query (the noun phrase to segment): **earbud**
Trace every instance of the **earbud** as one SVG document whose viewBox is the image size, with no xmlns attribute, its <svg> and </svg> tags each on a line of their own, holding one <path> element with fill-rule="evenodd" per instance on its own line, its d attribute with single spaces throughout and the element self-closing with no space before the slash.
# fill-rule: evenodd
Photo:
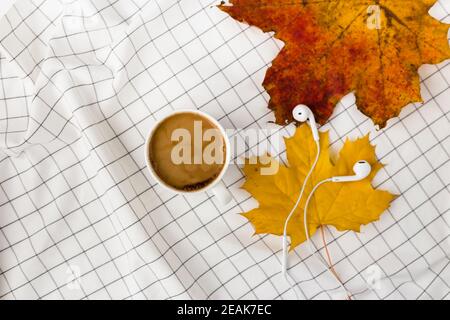
<svg viewBox="0 0 450 320">
<path fill-rule="evenodd" d="M 315 160 L 304 180 L 300 193 L 294 206 L 285 221 L 282 246 L 282 259 L 281 263 L 282 267 L 282 273 L 290 287 L 294 292 L 297 298 L 299 297 L 295 289 L 295 282 L 288 272 L 288 265 L 287 249 L 288 247 L 287 232 L 289 222 L 299 205 L 303 196 L 305 189 L 307 183 L 317 165 L 320 154 L 320 137 L 314 115 L 310 109 L 304 105 L 299 105 L 293 109 L 293 118 L 299 122 L 307 122 L 311 128 L 313 137 L 317 146 L 317 152 Z M 369 176 L 372 170 L 371 165 L 366 161 L 360 160 L 353 166 L 354 176 L 340 176 L 327 179 L 324 180 L 315 185 L 315 186 L 309 195 L 304 208 L 303 222 L 308 246 L 313 257 L 315 253 L 312 246 L 308 228 L 307 215 L 308 206 L 314 194 L 319 187 L 326 183 L 333 182 L 337 183 L 344 182 L 352 182 L 364 180 Z M 348 292 L 344 285 L 339 278 L 322 259 L 319 260 L 336 280 L 344 291 L 348 294 Z"/>
<path fill-rule="evenodd" d="M 304 229 L 307 241 L 308 247 L 312 255 L 315 256 L 316 254 L 312 245 L 311 240 L 309 236 L 309 232 L 307 216 L 307 211 L 314 194 L 319 188 L 321 186 L 327 183 L 333 182 L 337 183 L 346 182 L 351 182 L 360 181 L 366 179 L 370 174 L 372 170 L 371 165 L 366 161 L 362 160 L 355 163 L 353 169 L 355 176 L 339 176 L 323 180 L 316 184 L 313 188 L 306 201 L 304 208 L 303 223 L 304 221 Z M 332 269 L 332 266 L 328 265 L 325 259 L 319 254 L 320 259 L 318 259 L 329 272 L 336 280 L 344 291 L 349 297 L 351 296 L 346 288 L 344 284 L 337 275 Z"/>
<path fill-rule="evenodd" d="M 285 221 L 284 227 L 282 247 L 282 259 L 281 263 L 282 267 L 282 273 L 287 282 L 296 295 L 297 299 L 299 299 L 299 295 L 295 289 L 295 282 L 289 274 L 288 269 L 288 246 L 287 233 L 288 225 L 296 210 L 299 206 L 305 190 L 306 185 L 314 170 L 318 162 L 320 154 L 320 138 L 319 133 L 315 119 L 314 115 L 308 107 L 304 105 L 298 105 L 293 109 L 292 114 L 294 119 L 299 122 L 307 122 L 311 128 L 314 141 L 316 142 L 317 150 L 316 157 L 314 162 L 305 178 L 299 195 L 297 199 L 296 203 L 288 215 Z"/>
<path fill-rule="evenodd" d="M 331 181 L 336 183 L 347 182 L 352 182 L 364 180 L 366 178 L 371 174 L 372 168 L 370 164 L 366 161 L 361 160 L 356 163 L 353 168 L 355 175 L 351 176 L 341 176 L 331 178 Z"/>
<path fill-rule="evenodd" d="M 299 105 L 294 108 L 292 113 L 295 120 L 299 122 L 308 122 L 311 128 L 314 140 L 319 142 L 320 136 L 319 138 L 319 133 L 313 112 L 306 106 L 304 105 Z"/>
</svg>

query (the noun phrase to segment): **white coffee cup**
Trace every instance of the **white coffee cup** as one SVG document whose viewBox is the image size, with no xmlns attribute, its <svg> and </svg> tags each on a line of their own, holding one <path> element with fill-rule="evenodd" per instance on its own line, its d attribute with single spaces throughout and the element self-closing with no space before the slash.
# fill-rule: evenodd
<svg viewBox="0 0 450 320">
<path fill-rule="evenodd" d="M 233 199 L 230 192 L 225 185 L 222 180 L 230 164 L 231 158 L 231 152 L 230 141 L 224 129 L 217 120 L 205 113 L 194 109 L 180 109 L 169 114 L 155 123 L 152 127 L 147 137 L 145 149 L 145 157 L 147 166 L 153 178 L 163 187 L 177 194 L 190 195 L 197 193 L 212 191 L 213 193 L 219 200 L 222 205 L 228 204 Z M 152 138 L 160 124 L 169 118 L 177 114 L 184 114 L 187 113 L 196 114 L 209 121 L 218 129 L 223 137 L 225 145 L 225 161 L 222 170 L 215 180 L 203 188 L 201 189 L 190 191 L 179 190 L 168 184 L 160 178 L 153 167 L 150 157 L 150 145 Z"/>
</svg>

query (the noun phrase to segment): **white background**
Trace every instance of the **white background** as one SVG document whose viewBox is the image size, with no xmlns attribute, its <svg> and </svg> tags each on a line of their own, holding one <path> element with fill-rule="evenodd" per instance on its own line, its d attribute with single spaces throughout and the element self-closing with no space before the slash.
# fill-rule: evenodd
<svg viewBox="0 0 450 320">
<path fill-rule="evenodd" d="M 1 0 L 0 3 L 0 17 L 2 17 L 12 5 L 15 1 L 16 0 Z"/>
</svg>

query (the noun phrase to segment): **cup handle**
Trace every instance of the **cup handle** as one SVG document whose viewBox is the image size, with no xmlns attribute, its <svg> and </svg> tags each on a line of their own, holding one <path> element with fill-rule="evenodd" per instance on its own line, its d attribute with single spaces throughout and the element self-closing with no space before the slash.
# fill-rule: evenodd
<svg viewBox="0 0 450 320">
<path fill-rule="evenodd" d="M 216 196 L 220 203 L 224 206 L 231 202 L 232 198 L 232 196 L 230 192 L 226 186 L 225 185 L 223 181 L 220 181 L 212 190 L 213 194 Z"/>
</svg>

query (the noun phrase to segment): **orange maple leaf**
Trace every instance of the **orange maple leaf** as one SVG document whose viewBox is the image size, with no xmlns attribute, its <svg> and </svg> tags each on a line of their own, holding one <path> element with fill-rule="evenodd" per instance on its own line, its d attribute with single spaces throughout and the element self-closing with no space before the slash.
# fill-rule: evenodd
<svg viewBox="0 0 450 320">
<path fill-rule="evenodd" d="M 320 123 L 324 124 L 332 114 L 335 105 L 344 96 L 354 90 L 359 108 L 377 124 L 384 128 L 388 119 L 398 116 L 403 107 L 412 102 L 421 102 L 418 68 L 424 64 L 436 64 L 450 58 L 450 50 L 447 36 L 448 26 L 436 20 L 429 15 L 429 10 L 436 0 L 349 0 L 345 1 L 329 0 L 312 1 L 286 0 L 230 0 L 230 5 L 223 4 L 218 7 L 237 20 L 259 27 L 266 32 L 274 31 L 276 37 L 285 42 L 285 46 L 277 57 L 268 71 L 263 85 L 271 97 L 269 108 L 275 111 L 277 124 L 285 124 L 293 121 L 291 111 L 297 104 L 306 104 L 312 109 Z"/>
<path fill-rule="evenodd" d="M 370 176 L 362 181 L 347 183 L 329 183 L 319 188 L 313 197 L 308 212 L 308 227 L 311 237 L 321 225 L 332 225 L 341 231 L 352 230 L 359 233 L 361 225 L 365 225 L 379 219 L 382 213 L 389 207 L 395 196 L 386 191 L 377 190 L 372 187 L 371 182 L 376 174 L 383 166 L 377 161 L 374 147 L 370 144 L 368 136 L 354 141 L 346 141 L 338 156 L 330 154 L 328 133 L 321 133 L 321 152 L 317 166 L 306 186 L 305 193 L 299 206 L 295 212 L 288 227 L 288 234 L 291 238 L 291 250 L 306 240 L 303 221 L 305 203 L 314 186 L 323 180 L 336 176 L 353 175 L 352 167 L 358 160 L 367 160 L 372 166 L 372 172 Z M 297 130 L 294 136 L 286 140 L 287 157 L 289 162 L 289 167 L 280 165 L 278 173 L 274 175 L 261 175 L 261 169 L 270 166 L 268 159 L 257 158 L 247 162 L 244 168 L 246 180 L 242 188 L 250 193 L 259 202 L 259 207 L 243 214 L 254 225 L 256 233 L 282 235 L 284 230 L 284 224 L 288 215 L 296 203 L 303 182 L 316 156 L 316 145 L 312 137 L 310 127 L 302 124 Z"/>
</svg>

